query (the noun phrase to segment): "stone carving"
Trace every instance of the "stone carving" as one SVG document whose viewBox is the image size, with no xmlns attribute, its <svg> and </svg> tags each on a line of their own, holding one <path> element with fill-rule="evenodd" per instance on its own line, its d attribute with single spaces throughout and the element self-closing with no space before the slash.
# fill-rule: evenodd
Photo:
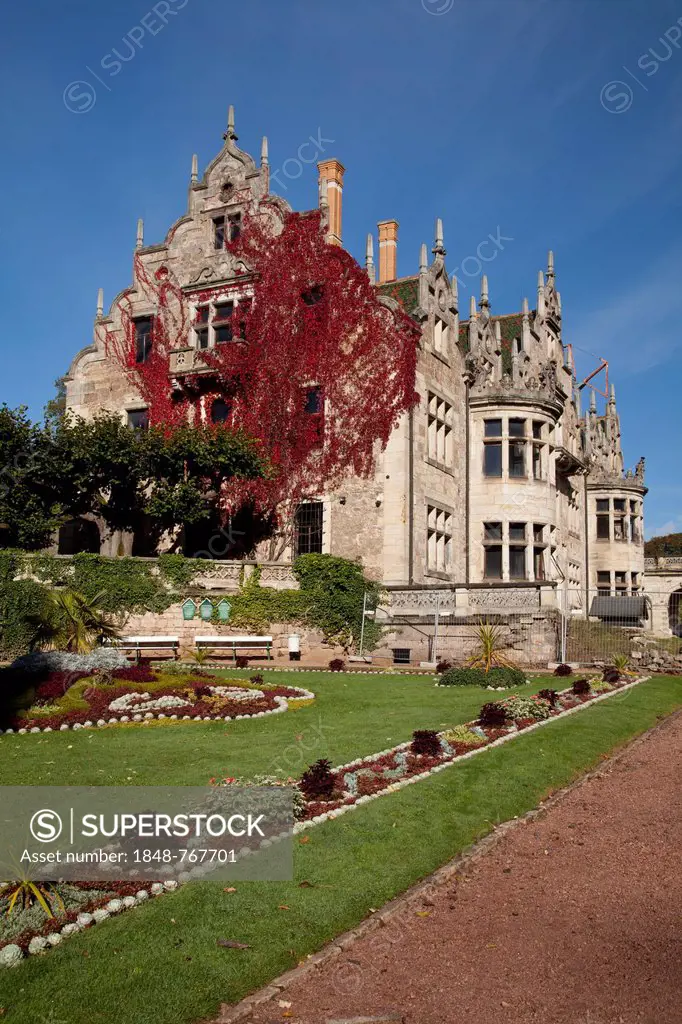
<svg viewBox="0 0 682 1024">
<path fill-rule="evenodd" d="M 411 613 L 435 614 L 437 603 L 440 614 L 448 614 L 454 611 L 455 605 L 454 593 L 450 590 L 439 591 L 425 590 L 407 590 L 403 591 L 392 591 L 390 597 L 391 610 L 395 612 Z"/>
<path fill-rule="evenodd" d="M 539 607 L 539 593 L 535 589 L 525 588 L 526 589 L 500 590 L 469 590 L 468 599 L 470 608 L 479 611 L 489 610 L 499 612 L 534 609 Z"/>
</svg>

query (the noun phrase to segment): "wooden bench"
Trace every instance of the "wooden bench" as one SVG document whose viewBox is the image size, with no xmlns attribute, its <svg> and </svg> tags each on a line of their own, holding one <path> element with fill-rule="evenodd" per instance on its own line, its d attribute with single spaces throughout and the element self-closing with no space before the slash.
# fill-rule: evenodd
<svg viewBox="0 0 682 1024">
<path fill-rule="evenodd" d="M 195 645 L 197 649 L 231 650 L 236 663 L 238 650 L 265 650 L 269 661 L 271 658 L 272 636 L 237 636 L 219 635 L 217 636 L 195 636 Z"/>
<path fill-rule="evenodd" d="M 111 645 L 121 650 L 128 651 L 133 651 L 137 661 L 141 656 L 142 651 L 152 651 L 171 650 L 177 660 L 179 653 L 179 636 L 128 636 L 123 638 Z"/>
</svg>

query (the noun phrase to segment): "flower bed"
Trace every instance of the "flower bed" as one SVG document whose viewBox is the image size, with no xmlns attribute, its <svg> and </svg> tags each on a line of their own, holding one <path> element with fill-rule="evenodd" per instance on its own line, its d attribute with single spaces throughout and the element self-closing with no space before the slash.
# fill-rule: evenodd
<svg viewBox="0 0 682 1024">
<path fill-rule="evenodd" d="M 417 734 L 411 743 L 405 743 L 332 769 L 319 762 L 308 770 L 300 785 L 306 793 L 307 801 L 295 830 L 302 829 L 340 815 L 354 806 L 396 790 L 443 769 L 458 759 L 471 756 L 484 748 L 509 739 L 521 731 L 542 726 L 552 719 L 572 712 L 593 701 L 606 699 L 615 691 L 625 689 L 643 680 L 621 680 L 615 683 L 594 680 L 588 687 L 588 692 L 576 694 L 573 687 L 560 692 L 546 690 L 532 696 L 515 695 L 484 705 L 478 720 L 432 735 L 437 744 L 427 753 L 416 752 L 426 746 L 424 732 Z M 316 781 L 321 792 L 316 796 L 306 791 L 306 784 L 314 786 Z M 326 787 L 328 791 L 323 796 L 321 791 Z"/>
<path fill-rule="evenodd" d="M 53 672 L 35 686 L 29 709 L 14 713 L 8 723 L 7 733 L 35 733 L 135 723 L 140 724 L 154 720 L 183 721 L 234 720 L 284 712 L 291 705 L 310 703 L 315 695 L 302 687 L 262 685 L 239 679 L 224 679 L 206 674 L 166 675 L 144 666 L 112 671 L 109 678 Z"/>
<path fill-rule="evenodd" d="M 15 909 L 8 913 L 9 899 L 0 896 L 0 968 L 17 966 L 26 955 L 44 954 L 71 936 L 139 905 L 150 898 L 178 888 L 178 882 L 170 880 L 165 882 L 145 883 L 145 888 L 138 882 L 70 882 L 53 887 L 61 905 L 49 919 L 36 903 L 27 908 Z"/>
</svg>

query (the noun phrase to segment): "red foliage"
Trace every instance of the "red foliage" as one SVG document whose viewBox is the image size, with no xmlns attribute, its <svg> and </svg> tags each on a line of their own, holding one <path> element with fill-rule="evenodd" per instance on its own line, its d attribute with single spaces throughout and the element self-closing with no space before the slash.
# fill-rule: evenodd
<svg viewBox="0 0 682 1024">
<path fill-rule="evenodd" d="M 151 423 L 175 425 L 186 421 L 192 407 L 199 412 L 193 422 L 210 419 L 208 413 L 215 396 L 226 399 L 231 407 L 229 427 L 240 427 L 262 442 L 275 470 L 270 480 L 229 481 L 222 496 L 226 515 L 250 500 L 263 515 L 277 508 L 287 517 L 294 504 L 333 486 L 349 474 L 367 477 L 373 472 L 377 441 L 385 446 L 400 415 L 416 403 L 415 376 L 419 331 L 403 310 L 393 312 L 380 303 L 365 273 L 344 249 L 327 243 L 321 229 L 319 212 L 308 214 L 287 214 L 281 234 L 275 234 L 258 217 L 246 216 L 240 237 L 227 247 L 250 270 L 237 285 L 185 294 L 165 267 L 159 268 L 151 278 L 138 254 L 134 260 L 137 289 L 155 308 L 151 353 L 145 363 L 137 364 L 130 292 L 121 299 L 125 339 L 107 331 L 106 351 L 117 360 L 149 406 Z M 253 301 L 236 306 L 233 318 L 233 340 L 201 352 L 201 357 L 215 373 L 185 377 L 182 393 L 170 391 L 169 351 L 190 346 L 190 302 L 243 297 L 246 291 Z M 311 388 L 319 389 L 324 408 L 316 412 L 309 401 Z"/>
</svg>

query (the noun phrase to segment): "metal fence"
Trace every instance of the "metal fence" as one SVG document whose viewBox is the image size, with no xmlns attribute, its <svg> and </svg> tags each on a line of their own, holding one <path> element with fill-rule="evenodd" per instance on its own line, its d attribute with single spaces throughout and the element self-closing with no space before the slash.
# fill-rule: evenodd
<svg viewBox="0 0 682 1024">
<path fill-rule="evenodd" d="M 556 592 L 556 606 L 531 607 L 523 611 L 505 605 L 505 597 L 500 596 L 496 609 L 469 610 L 465 615 L 439 601 L 417 613 L 392 614 L 388 624 L 393 638 L 389 641 L 396 663 L 437 662 L 443 658 L 464 665 L 480 646 L 480 624 L 498 624 L 502 655 L 524 667 L 545 667 L 552 662 L 567 662 L 584 665 L 609 664 L 619 657 L 647 662 L 652 655 L 666 659 L 682 655 L 682 638 L 675 635 L 682 612 L 682 591 L 650 592 L 634 594 L 561 589 Z"/>
</svg>

